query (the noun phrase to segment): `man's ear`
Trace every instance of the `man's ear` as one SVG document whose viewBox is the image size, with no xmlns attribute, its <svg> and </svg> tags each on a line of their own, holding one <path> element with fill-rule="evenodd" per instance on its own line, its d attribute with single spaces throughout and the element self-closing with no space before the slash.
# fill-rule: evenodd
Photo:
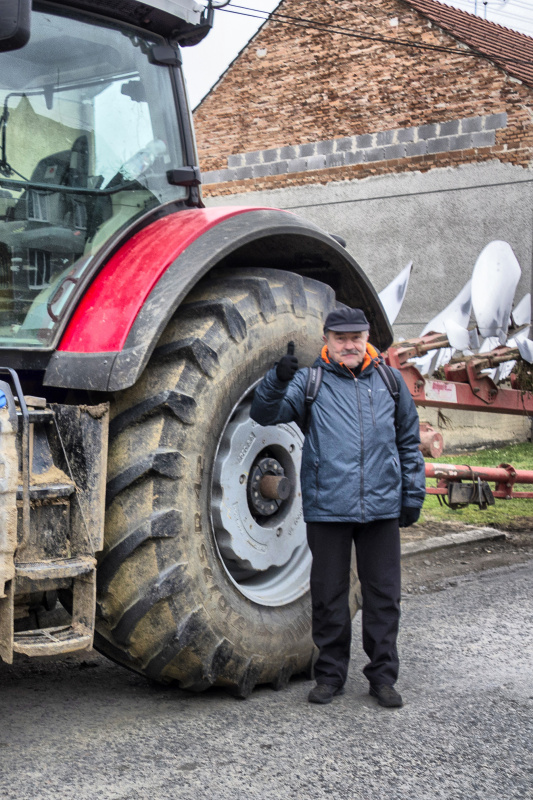
<svg viewBox="0 0 533 800">
<path fill-rule="evenodd" d="M 323 334 L 322 338 L 323 342 L 327 344 L 328 342 L 328 340 L 325 334 L 324 336 Z"/>
</svg>

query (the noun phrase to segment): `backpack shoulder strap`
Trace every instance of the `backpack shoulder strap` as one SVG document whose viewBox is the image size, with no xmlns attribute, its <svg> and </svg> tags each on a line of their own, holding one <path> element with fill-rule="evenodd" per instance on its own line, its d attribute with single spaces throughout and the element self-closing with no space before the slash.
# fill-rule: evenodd
<svg viewBox="0 0 533 800">
<path fill-rule="evenodd" d="M 302 426 L 303 433 L 306 434 L 308 430 L 310 417 L 310 412 L 311 406 L 318 394 L 322 380 L 323 374 L 323 369 L 320 365 L 316 367 L 309 367 L 304 399 L 305 405 L 304 416 Z"/>
<path fill-rule="evenodd" d="M 382 363 L 378 363 L 377 370 L 396 404 L 399 400 L 399 385 L 396 376 L 392 370 L 388 365 Z"/>
<path fill-rule="evenodd" d="M 391 368 L 387 365 L 380 362 L 377 366 L 377 370 L 386 387 L 394 401 L 395 405 L 395 424 L 397 428 L 397 414 L 399 402 L 399 384 L 396 376 Z"/>
<path fill-rule="evenodd" d="M 306 405 L 311 405 L 316 398 L 321 384 L 323 373 L 323 369 L 320 365 L 316 367 L 309 367 L 305 395 L 305 401 Z"/>
</svg>

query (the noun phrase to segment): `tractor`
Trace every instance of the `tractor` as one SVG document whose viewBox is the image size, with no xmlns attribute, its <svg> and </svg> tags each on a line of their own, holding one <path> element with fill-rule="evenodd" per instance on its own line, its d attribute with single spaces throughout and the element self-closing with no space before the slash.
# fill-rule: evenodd
<svg viewBox="0 0 533 800">
<path fill-rule="evenodd" d="M 0 19 L 0 657 L 56 655 L 94 647 L 114 661 L 153 680 L 198 692 L 217 685 L 243 698 L 259 683 L 284 687 L 292 675 L 309 670 L 313 656 L 308 579 L 310 567 L 298 478 L 304 434 L 295 424 L 262 428 L 249 418 L 253 389 L 292 340 L 301 364 L 311 364 L 317 354 L 324 316 L 339 303 L 363 308 L 371 324 L 373 343 L 382 350 L 392 343 L 392 330 L 372 284 L 338 239 L 292 213 L 271 208 L 235 207 L 205 208 L 180 51 L 201 41 L 212 27 L 213 8 L 188 0 L 3 0 Z M 358 604 L 355 572 L 351 606 Z"/>
</svg>

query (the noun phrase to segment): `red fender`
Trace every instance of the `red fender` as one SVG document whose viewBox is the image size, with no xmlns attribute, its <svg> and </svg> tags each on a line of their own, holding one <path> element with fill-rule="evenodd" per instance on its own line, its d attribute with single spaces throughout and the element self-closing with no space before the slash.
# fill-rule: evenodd
<svg viewBox="0 0 533 800">
<path fill-rule="evenodd" d="M 57 350 L 50 356 L 43 382 L 48 386 L 105 391 L 116 391 L 132 385 L 138 379 L 167 323 L 197 282 L 215 266 L 225 260 L 236 270 L 242 264 L 284 269 L 292 273 L 296 282 L 306 275 L 324 280 L 334 288 L 340 302 L 363 307 L 371 323 L 374 343 L 383 350 L 392 343 L 392 331 L 376 293 L 364 272 L 344 248 L 328 234 L 313 224 L 290 212 L 271 208 L 239 207 L 219 207 L 206 209 L 184 209 L 163 217 L 141 229 L 129 239 L 105 262 L 80 300 L 65 328 Z"/>
<path fill-rule="evenodd" d="M 62 337 L 58 350 L 63 352 L 80 353 L 95 353 L 114 352 L 122 350 L 134 321 L 154 286 L 173 261 L 196 240 L 216 225 L 234 216 L 250 211 L 264 209 L 244 207 L 223 207 L 219 208 L 184 210 L 156 221 L 140 231 L 122 246 L 116 254 L 107 262 L 85 294 L 72 317 Z"/>
</svg>

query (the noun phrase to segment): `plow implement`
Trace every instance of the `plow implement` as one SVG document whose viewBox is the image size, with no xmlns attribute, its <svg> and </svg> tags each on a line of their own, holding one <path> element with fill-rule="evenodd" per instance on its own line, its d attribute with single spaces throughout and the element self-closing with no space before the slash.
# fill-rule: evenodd
<svg viewBox="0 0 533 800">
<path fill-rule="evenodd" d="M 434 376 L 424 376 L 413 359 L 422 357 L 432 351 L 451 348 L 450 340 L 445 334 L 431 333 L 420 337 L 392 345 L 387 352 L 386 359 L 389 365 L 399 369 L 417 405 L 421 406 L 463 410 L 480 410 L 498 413 L 533 416 L 533 393 L 521 382 L 519 374 L 511 373 L 510 387 L 498 385 L 488 372 L 504 363 L 521 359 L 517 348 L 500 346 L 486 353 L 456 358 L 442 367 L 443 378 Z"/>
<path fill-rule="evenodd" d="M 533 342 L 529 337 L 531 318 L 531 295 L 527 294 L 514 306 L 514 295 L 522 271 L 515 256 L 507 242 L 493 241 L 486 246 L 476 261 L 471 278 L 447 307 L 429 322 L 417 337 L 393 343 L 384 355 L 388 364 L 400 371 L 417 407 L 474 411 L 533 417 Z M 436 479 L 436 486 L 428 486 L 427 491 L 454 510 L 474 503 L 484 510 L 498 499 L 533 499 L 533 471 L 516 469 L 507 463 L 492 467 L 427 463 L 426 479 Z M 379 294 L 392 325 L 395 321 L 406 294 L 412 262 Z M 421 449 L 425 457 L 439 458 L 444 448 L 443 435 L 426 422 L 420 422 Z M 515 490 L 515 485 L 529 485 L 527 489 Z"/>
<path fill-rule="evenodd" d="M 389 365 L 400 369 L 417 405 L 462 410 L 481 410 L 518 415 L 533 415 L 533 340 L 529 339 L 531 320 L 531 294 L 527 294 L 514 306 L 514 296 L 522 272 L 510 245 L 502 241 L 493 241 L 486 246 L 477 259 L 470 279 L 452 301 L 424 327 L 419 336 L 395 343 L 389 347 L 386 356 Z M 391 324 L 395 321 L 406 293 L 411 267 L 410 263 L 380 295 Z"/>
</svg>

